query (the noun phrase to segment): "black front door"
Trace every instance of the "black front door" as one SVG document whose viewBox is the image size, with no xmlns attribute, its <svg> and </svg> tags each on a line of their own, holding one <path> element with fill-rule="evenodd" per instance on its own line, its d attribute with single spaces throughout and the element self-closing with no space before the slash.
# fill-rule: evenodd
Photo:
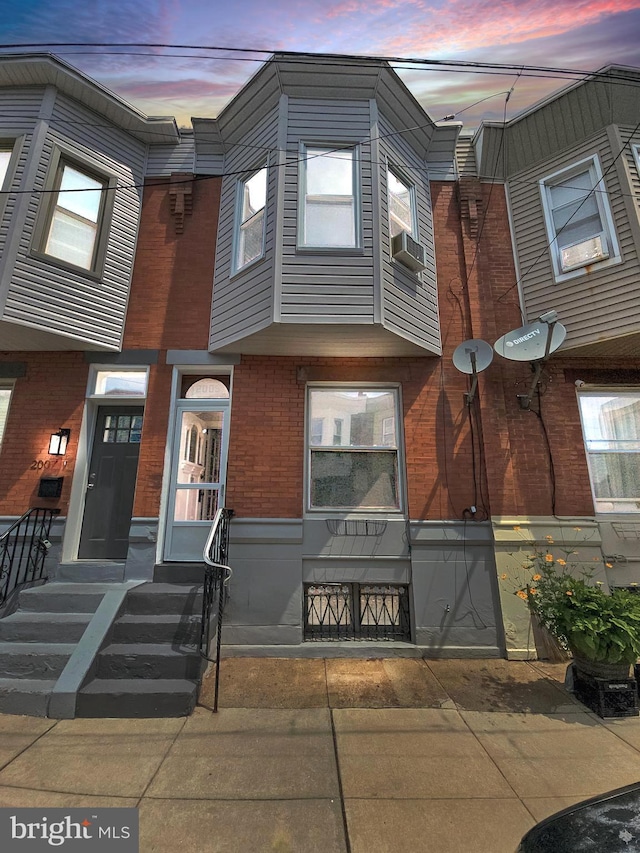
<svg viewBox="0 0 640 853">
<path fill-rule="evenodd" d="M 82 559 L 105 559 L 112 560 L 125 559 L 127 554 L 141 436 L 143 407 L 100 407 L 98 411 L 95 436 L 92 450 L 82 529 L 78 556 Z"/>
</svg>

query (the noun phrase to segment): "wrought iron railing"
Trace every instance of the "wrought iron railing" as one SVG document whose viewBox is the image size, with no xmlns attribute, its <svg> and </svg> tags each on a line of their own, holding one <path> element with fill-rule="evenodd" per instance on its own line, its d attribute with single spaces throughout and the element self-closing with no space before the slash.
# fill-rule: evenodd
<svg viewBox="0 0 640 853">
<path fill-rule="evenodd" d="M 323 584 L 309 584 L 305 586 L 305 615 L 304 640 L 337 640 L 400 641 L 411 642 L 411 634 L 408 586 L 349 583 L 327 583 Z"/>
<path fill-rule="evenodd" d="M 218 699 L 221 645 L 222 617 L 228 593 L 228 586 L 233 570 L 228 566 L 229 536 L 230 521 L 233 515 L 233 510 L 222 508 L 217 510 L 203 553 L 205 568 L 200 645 L 200 654 L 207 660 L 216 664 L 215 675 L 214 704 L 213 711 L 217 712 Z M 212 624 L 215 619 L 216 625 L 216 644 L 215 657 L 210 656 Z M 217 602 L 217 610 L 213 609 Z"/>
<path fill-rule="evenodd" d="M 45 568 L 45 557 L 51 545 L 49 540 L 51 527 L 54 518 L 60 513 L 59 509 L 35 507 L 28 510 L 0 536 L 0 607 L 4 606 L 13 592 L 27 584 L 46 579 Z"/>
</svg>

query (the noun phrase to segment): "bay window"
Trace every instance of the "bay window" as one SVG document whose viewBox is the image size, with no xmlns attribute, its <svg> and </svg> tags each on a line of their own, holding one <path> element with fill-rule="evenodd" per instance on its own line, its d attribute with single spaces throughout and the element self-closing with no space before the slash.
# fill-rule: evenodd
<svg viewBox="0 0 640 853">
<path fill-rule="evenodd" d="M 52 162 L 52 176 L 48 184 L 49 190 L 44 217 L 40 230 L 39 247 L 44 255 L 91 272 L 98 272 L 106 244 L 108 217 L 113 201 L 113 192 L 107 192 L 116 186 L 109 178 L 55 152 Z"/>
<path fill-rule="evenodd" d="M 299 228 L 299 245 L 303 247 L 326 248 L 356 248 L 360 245 L 359 228 L 357 155 L 355 148 L 326 148 L 314 146 L 303 146 L 300 167 L 301 206 Z"/>
<path fill-rule="evenodd" d="M 390 236 L 394 237 L 403 231 L 416 239 L 415 191 L 413 187 L 392 170 L 388 170 L 387 178 Z"/>
<path fill-rule="evenodd" d="M 0 189 L 3 189 L 6 177 L 8 173 L 12 152 L 12 146 L 0 142 Z"/>
<path fill-rule="evenodd" d="M 309 508 L 314 509 L 341 509 L 345 510 L 372 509 L 399 510 L 401 505 L 399 480 L 398 413 L 398 390 L 393 388 L 358 388 L 337 386 L 310 388 L 308 400 L 308 444 Z M 322 430 L 317 426 L 322 423 L 333 424 L 333 429 Z"/>
<path fill-rule="evenodd" d="M 236 233 L 235 270 L 238 271 L 264 255 L 265 230 L 265 216 L 267 185 L 267 167 L 265 166 L 246 179 L 239 182 L 238 193 L 238 219 Z"/>
</svg>

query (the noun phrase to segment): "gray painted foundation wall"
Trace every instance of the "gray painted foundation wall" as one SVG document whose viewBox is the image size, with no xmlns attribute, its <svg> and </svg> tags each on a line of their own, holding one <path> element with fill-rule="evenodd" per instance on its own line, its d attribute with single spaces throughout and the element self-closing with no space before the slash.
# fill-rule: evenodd
<svg viewBox="0 0 640 853">
<path fill-rule="evenodd" d="M 314 644 L 303 644 L 303 584 L 308 582 L 411 583 L 414 641 L 421 654 L 431 657 L 501 656 L 503 651 L 491 526 L 485 523 L 440 522 L 407 522 L 401 518 L 387 518 L 384 531 L 370 536 L 359 533 L 335 535 L 335 519 L 309 518 L 296 520 L 280 519 L 233 519 L 231 530 L 230 561 L 233 571 L 222 639 L 226 646 L 300 645 L 301 656 Z"/>
<path fill-rule="evenodd" d="M 491 524 L 453 521 L 407 521 L 400 517 L 377 518 L 365 536 L 361 519 L 347 518 L 347 528 L 335 527 L 342 519 L 315 517 L 302 519 L 266 519 L 234 518 L 231 526 L 230 563 L 233 570 L 223 632 L 223 644 L 237 648 L 262 646 L 273 647 L 271 654 L 278 654 L 277 646 L 298 646 L 300 655 L 313 654 L 314 643 L 303 643 L 303 584 L 339 582 L 410 584 L 414 649 L 426 657 L 502 656 L 504 649 Z M 117 578 L 107 574 L 114 566 L 81 563 L 57 566 L 65 519 L 57 519 L 52 530 L 53 547 L 48 556 L 49 576 L 77 580 L 151 580 L 156 552 L 157 518 L 132 519 L 129 555 Z M 326 654 L 330 654 L 337 644 L 326 643 Z M 387 643 L 391 655 L 395 644 Z"/>
</svg>

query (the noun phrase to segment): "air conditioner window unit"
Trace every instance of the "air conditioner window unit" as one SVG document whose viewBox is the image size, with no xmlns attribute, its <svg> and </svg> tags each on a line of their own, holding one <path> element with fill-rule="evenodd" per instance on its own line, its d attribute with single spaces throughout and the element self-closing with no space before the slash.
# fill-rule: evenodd
<svg viewBox="0 0 640 853">
<path fill-rule="evenodd" d="M 568 271 L 588 265 L 594 262 L 608 258 L 609 254 L 603 244 L 602 236 L 598 235 L 589 239 L 561 248 L 561 265 L 562 271 Z"/>
<path fill-rule="evenodd" d="M 407 232 L 403 231 L 392 237 L 392 257 L 397 260 L 415 272 L 420 272 L 426 268 L 425 257 L 425 248 L 411 237 Z"/>
</svg>

